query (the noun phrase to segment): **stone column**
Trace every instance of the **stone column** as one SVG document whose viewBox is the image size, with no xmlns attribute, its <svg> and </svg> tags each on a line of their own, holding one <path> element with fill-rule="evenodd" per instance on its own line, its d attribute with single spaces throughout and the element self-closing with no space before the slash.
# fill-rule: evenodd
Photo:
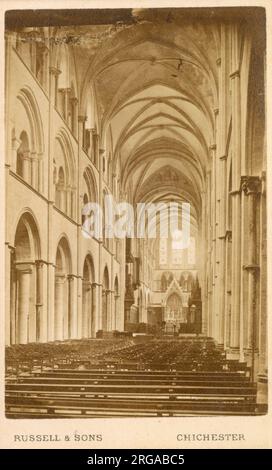
<svg viewBox="0 0 272 470">
<path fill-rule="evenodd" d="M 72 192 L 71 187 L 67 187 L 65 191 L 66 195 L 66 212 L 69 217 L 72 217 Z"/>
<path fill-rule="evenodd" d="M 248 222 L 247 231 L 248 235 L 247 252 L 247 263 L 244 267 L 248 273 L 248 308 L 247 321 L 246 344 L 247 348 L 251 350 L 252 368 L 252 375 L 254 378 L 256 340 L 257 327 L 256 308 L 256 276 L 259 271 L 259 265 L 257 265 L 256 254 L 256 226 L 257 222 L 256 217 L 256 199 L 261 187 L 260 181 L 259 177 L 251 176 L 242 178 L 242 188 L 247 198 L 248 216 L 247 218 Z"/>
<path fill-rule="evenodd" d="M 267 222 L 266 199 L 266 175 L 263 171 L 262 178 L 262 186 L 260 204 L 260 281 L 260 302 L 259 309 L 260 313 L 259 318 L 259 332 L 258 339 L 259 357 L 258 364 L 257 387 L 257 404 L 260 411 L 266 411 L 268 400 L 268 327 L 267 308 Z"/>
<path fill-rule="evenodd" d="M 35 261 L 36 267 L 36 341 L 40 342 L 43 335 L 42 333 L 44 329 L 44 325 L 42 324 L 43 318 L 42 314 L 43 302 L 43 261 L 39 260 Z"/>
<path fill-rule="evenodd" d="M 81 147 L 83 147 L 85 150 L 85 123 L 87 120 L 87 116 L 79 115 L 78 118 L 78 124 L 79 122 L 78 129 L 78 141 Z"/>
<path fill-rule="evenodd" d="M 102 292 L 102 330 L 105 331 L 109 331 L 109 325 L 110 327 L 109 320 L 109 290 L 103 289 Z"/>
<path fill-rule="evenodd" d="M 15 248 L 11 246 L 6 241 L 5 246 L 5 281 L 6 285 L 5 306 L 6 315 L 5 318 L 5 345 L 13 344 L 16 342 L 15 333 L 15 307 L 16 285 L 16 280 L 14 264 L 15 254 Z"/>
<path fill-rule="evenodd" d="M 115 293 L 114 298 L 114 319 L 113 330 L 118 330 L 118 326 L 119 322 L 118 323 L 118 318 L 117 318 L 119 314 L 119 303 L 120 295 Z M 142 312 L 139 312 L 139 321 L 141 321 L 141 318 Z M 140 305 L 139 308 L 140 310 Z M 142 309 L 142 306 L 141 307 Z"/>
<path fill-rule="evenodd" d="M 72 275 L 68 275 L 67 277 L 68 283 L 68 296 L 67 327 L 67 334 L 68 338 L 76 338 L 77 336 L 77 330 L 76 326 L 77 321 L 76 316 L 76 312 L 74 302 L 74 284 L 75 286 L 74 280 L 76 276 Z"/>
<path fill-rule="evenodd" d="M 64 212 L 66 212 L 66 193 L 65 188 L 61 185 L 62 186 L 58 186 L 57 191 L 58 191 L 59 201 L 59 209 Z"/>
<path fill-rule="evenodd" d="M 91 321 L 90 317 L 90 313 L 92 314 L 91 296 L 90 295 L 92 287 L 92 286 L 91 282 L 87 280 L 83 280 L 83 284 L 82 285 L 83 289 L 82 302 L 82 337 L 85 338 L 89 337 L 89 333 L 91 329 L 90 325 Z"/>
<path fill-rule="evenodd" d="M 38 172 L 39 170 L 39 164 L 36 152 L 31 152 L 30 165 L 30 171 L 31 175 L 30 180 L 31 185 L 37 190 L 38 190 L 38 186 L 39 176 Z"/>
<path fill-rule="evenodd" d="M 17 272 L 17 288 L 18 318 L 18 329 L 17 342 L 21 344 L 26 344 L 28 341 L 28 332 L 29 310 L 30 304 L 29 300 L 30 296 L 30 283 L 32 271 L 31 265 L 27 264 L 17 264 L 16 268 Z"/>
<path fill-rule="evenodd" d="M 98 331 L 100 329 L 99 320 L 97 317 L 97 307 L 96 309 L 97 301 L 97 293 L 98 289 L 96 289 L 97 285 L 96 283 L 92 283 L 91 288 L 92 286 L 92 311 L 91 320 L 89 323 L 89 336 L 91 337 L 95 337 L 96 331 Z"/>
<path fill-rule="evenodd" d="M 37 174 L 37 188 L 40 193 L 43 193 L 44 191 L 44 180 L 43 161 L 43 155 L 41 154 L 39 154 L 37 158 L 37 167 L 38 165 Z"/>
<path fill-rule="evenodd" d="M 16 173 L 17 171 L 17 152 L 21 144 L 21 141 L 15 137 L 13 137 L 12 142 L 12 146 L 11 165 Z"/>
<path fill-rule="evenodd" d="M 76 126 L 77 120 L 77 109 L 78 99 L 75 97 L 71 97 L 73 98 L 70 98 L 71 109 L 71 113 L 69 116 L 69 125 L 75 137 L 77 137 L 77 124 Z"/>
<path fill-rule="evenodd" d="M 51 85 L 52 95 L 53 100 L 56 108 L 58 107 L 58 82 L 59 76 L 61 72 L 60 70 L 54 67 L 49 67 Z"/>
<path fill-rule="evenodd" d="M 224 302 L 225 304 L 224 309 L 225 313 L 224 328 L 224 349 L 228 350 L 230 346 L 230 335 L 231 313 L 231 278 L 232 258 L 231 260 L 232 252 L 232 232 L 228 229 L 225 236 L 226 241 L 225 246 L 225 291 Z"/>
<path fill-rule="evenodd" d="M 232 232 L 232 269 L 231 292 L 231 315 L 230 348 L 232 349 L 232 353 L 239 354 L 240 336 L 240 300 L 241 288 L 240 284 L 241 276 L 241 214 L 240 191 L 236 190 L 231 192 L 232 200 L 232 219 L 233 223 Z"/>
<path fill-rule="evenodd" d="M 65 275 L 61 274 L 56 274 L 55 279 L 55 311 L 54 334 L 54 339 L 57 340 L 63 340 L 64 326 L 64 285 L 66 279 Z"/>
<path fill-rule="evenodd" d="M 69 95 L 71 92 L 71 88 L 62 88 L 57 90 L 62 93 L 63 102 L 62 105 L 62 109 L 61 109 L 63 117 L 65 121 L 68 121 L 68 111 Z M 60 105 L 57 107 L 60 108 Z"/>
<path fill-rule="evenodd" d="M 114 291 L 110 290 L 109 293 L 109 299 L 108 297 L 109 303 L 109 322 L 108 320 L 109 327 L 109 331 L 113 331 L 115 328 L 114 329 L 115 321 L 115 306 L 114 295 Z"/>
<path fill-rule="evenodd" d="M 24 151 L 20 156 L 22 168 L 22 173 L 21 175 L 24 180 L 29 183 L 31 182 L 31 163 L 30 152 L 28 151 Z"/>
<path fill-rule="evenodd" d="M 241 165 L 241 104 L 240 81 L 240 28 L 238 23 L 233 23 L 230 28 L 231 34 L 231 71 L 230 75 L 231 83 L 231 103 L 232 125 L 232 149 L 233 153 L 232 168 L 232 189 L 231 193 L 232 201 L 232 275 L 231 298 L 231 325 L 230 346 L 233 357 L 239 358 L 240 334 L 240 304 L 241 282 L 241 193 L 240 189 Z"/>
</svg>

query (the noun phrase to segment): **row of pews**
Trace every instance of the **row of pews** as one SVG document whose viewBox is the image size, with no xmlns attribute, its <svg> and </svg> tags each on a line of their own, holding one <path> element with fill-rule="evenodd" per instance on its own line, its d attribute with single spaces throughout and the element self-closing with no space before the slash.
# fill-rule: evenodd
<svg viewBox="0 0 272 470">
<path fill-rule="evenodd" d="M 256 385 L 251 380 L 246 365 L 226 360 L 223 352 L 215 346 L 214 342 L 206 338 L 174 341 L 153 340 L 147 343 L 134 344 L 131 340 L 116 341 L 84 340 L 80 342 L 70 342 L 65 362 L 62 354 L 65 343 L 51 344 L 51 361 L 41 355 L 39 360 L 36 355 L 30 364 L 22 363 L 20 367 L 12 361 L 16 355 L 16 361 L 24 349 L 28 351 L 28 359 L 31 359 L 31 345 L 22 346 L 15 352 L 8 351 L 6 378 L 6 417 L 11 418 L 45 418 L 128 417 L 151 416 L 243 415 L 256 414 Z M 49 344 L 41 346 L 41 350 L 50 350 Z M 32 350 L 36 352 L 37 345 L 32 345 Z"/>
</svg>

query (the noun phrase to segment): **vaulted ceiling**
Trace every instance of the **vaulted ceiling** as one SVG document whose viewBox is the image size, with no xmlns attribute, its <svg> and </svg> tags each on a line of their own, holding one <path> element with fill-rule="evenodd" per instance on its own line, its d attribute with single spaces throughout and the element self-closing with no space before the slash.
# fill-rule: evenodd
<svg viewBox="0 0 272 470">
<path fill-rule="evenodd" d="M 204 189 L 205 174 L 210 164 L 210 147 L 214 142 L 214 111 L 217 107 L 217 96 L 218 76 L 217 72 L 218 46 L 218 31 L 215 23 L 189 21 L 175 9 L 171 16 L 168 9 L 160 11 L 156 10 L 134 10 L 134 22 L 105 28 L 96 26 L 96 38 L 102 38 L 92 50 L 92 54 L 84 80 L 82 96 L 86 93 L 90 84 L 95 88 L 104 142 L 110 133 L 113 155 L 113 169 L 118 162 L 121 172 L 121 180 L 124 191 L 129 189 L 133 202 L 176 200 L 190 202 L 195 218 L 199 216 L 201 208 L 201 193 Z M 100 37 L 97 32 L 100 27 Z M 84 34 L 90 35 L 90 30 Z"/>
</svg>

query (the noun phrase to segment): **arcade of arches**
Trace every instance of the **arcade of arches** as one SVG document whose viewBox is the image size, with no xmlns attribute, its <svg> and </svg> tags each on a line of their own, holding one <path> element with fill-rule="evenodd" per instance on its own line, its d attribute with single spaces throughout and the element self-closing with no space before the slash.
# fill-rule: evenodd
<svg viewBox="0 0 272 470">
<path fill-rule="evenodd" d="M 230 21 L 220 14 L 211 19 L 190 16 L 179 10 L 126 10 L 125 18 L 113 24 L 108 14 L 108 24 L 93 24 L 87 19 L 84 25 L 55 27 L 26 27 L 6 30 L 6 319 L 6 344 L 38 342 L 96 337 L 98 332 L 163 330 L 169 333 L 200 333 L 213 337 L 227 352 L 229 356 L 254 366 L 254 376 L 265 384 L 267 369 L 266 292 L 266 187 L 265 120 L 265 46 L 263 37 L 247 17 L 233 17 Z M 190 246 L 179 250 L 176 237 L 156 238 L 99 239 L 86 237 L 82 232 L 82 208 L 87 201 L 97 202 L 103 207 L 105 194 L 111 194 L 117 202 L 127 201 L 135 207 L 137 203 L 177 202 L 190 204 Z"/>
</svg>

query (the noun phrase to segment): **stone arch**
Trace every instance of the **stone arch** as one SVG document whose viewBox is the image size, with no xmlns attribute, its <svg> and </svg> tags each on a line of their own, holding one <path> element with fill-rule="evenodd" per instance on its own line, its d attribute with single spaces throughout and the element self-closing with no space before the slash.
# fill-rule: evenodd
<svg viewBox="0 0 272 470">
<path fill-rule="evenodd" d="M 43 163 L 44 143 L 43 126 L 40 111 L 36 99 L 31 90 L 24 88 L 19 91 L 17 98 L 17 102 L 15 120 L 15 127 L 12 133 L 12 147 L 14 154 L 14 166 L 17 172 L 24 180 L 30 184 L 37 190 L 43 192 Z"/>
<path fill-rule="evenodd" d="M 32 91 L 28 87 L 20 90 L 16 98 L 22 103 L 28 118 L 30 126 L 31 132 L 31 152 L 36 152 L 41 155 L 44 151 L 44 144 L 43 125 L 41 115 L 37 101 Z"/>
<path fill-rule="evenodd" d="M 30 212 L 24 212 L 20 217 L 16 227 L 14 239 L 14 250 L 12 254 L 10 279 L 11 305 L 11 328 L 10 335 L 12 344 L 17 343 L 24 344 L 39 341 L 41 337 L 42 294 L 42 263 L 40 259 L 41 251 L 40 237 L 38 228 L 35 220 Z"/>
</svg>

